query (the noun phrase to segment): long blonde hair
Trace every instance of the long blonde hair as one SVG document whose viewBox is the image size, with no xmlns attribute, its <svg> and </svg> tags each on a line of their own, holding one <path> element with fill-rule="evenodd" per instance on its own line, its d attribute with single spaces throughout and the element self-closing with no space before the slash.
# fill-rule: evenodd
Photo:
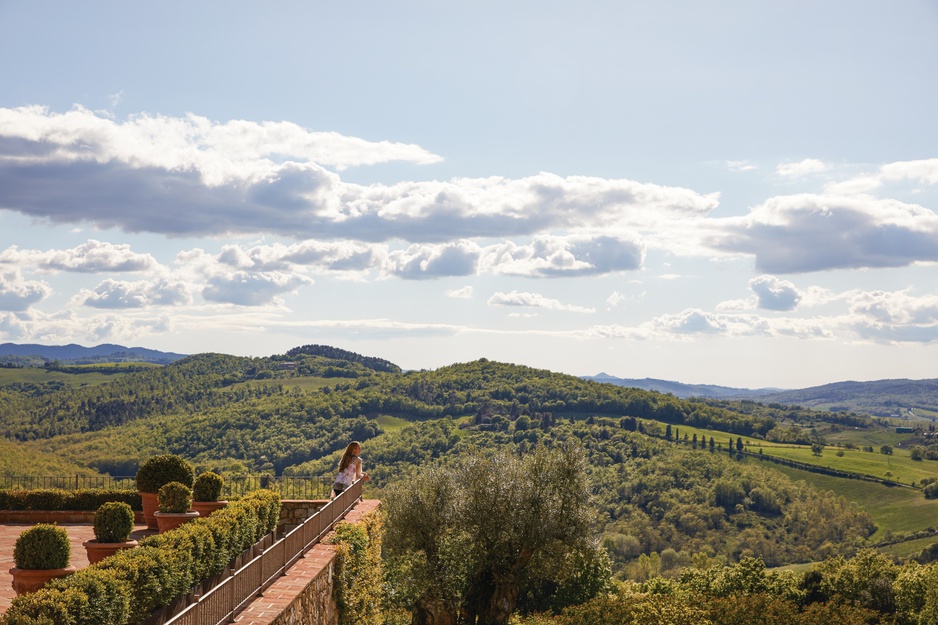
<svg viewBox="0 0 938 625">
<path fill-rule="evenodd" d="M 360 450 L 361 444 L 356 441 L 352 441 L 347 447 L 340 461 L 338 469 L 340 473 L 348 467 L 355 455 L 354 451 L 356 447 Z"/>
</svg>

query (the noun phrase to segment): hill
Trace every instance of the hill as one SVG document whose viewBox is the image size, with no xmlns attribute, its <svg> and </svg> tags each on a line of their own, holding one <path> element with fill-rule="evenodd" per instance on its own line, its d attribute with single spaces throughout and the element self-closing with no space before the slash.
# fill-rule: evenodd
<svg viewBox="0 0 938 625">
<path fill-rule="evenodd" d="M 673 381 L 650 378 L 637 379 L 625 378 L 620 378 L 603 373 L 592 376 L 582 376 L 586 379 L 598 382 L 630 387 L 670 394 L 680 398 L 698 397 L 719 399 L 730 398 L 752 398 L 779 391 L 781 389 L 749 389 L 701 384 L 689 384 Z"/>
<path fill-rule="evenodd" d="M 537 446 L 576 445 L 587 455 L 594 487 L 597 525 L 622 576 L 628 575 L 640 557 L 669 550 L 669 566 L 683 567 L 694 557 L 730 561 L 758 552 L 772 565 L 807 561 L 835 553 L 850 554 L 876 529 L 871 517 L 835 494 L 792 481 L 770 466 L 727 451 L 725 435 L 768 438 L 778 425 L 772 414 L 753 409 L 754 403 L 722 406 L 639 389 L 600 383 L 529 367 L 481 360 L 424 371 L 404 372 L 387 362 L 313 347 L 264 358 L 245 358 L 219 354 L 198 354 L 164 366 L 129 373 L 95 386 L 67 387 L 36 394 L 0 388 L 1 432 L 23 449 L 54 454 L 75 464 L 114 475 L 132 475 L 141 461 L 152 454 L 170 452 L 185 456 L 201 467 L 226 473 L 327 474 L 333 471 L 339 453 L 350 440 L 361 440 L 376 493 L 397 479 L 434 464 L 446 463 L 466 449 L 512 449 L 521 454 Z M 720 442 L 709 447 L 675 444 L 668 433 L 673 426 L 720 434 Z M 805 521 L 825 517 L 823 526 Z"/>
<path fill-rule="evenodd" d="M 840 411 L 857 411 L 880 417 L 894 417 L 902 419 L 925 419 L 932 422 L 938 415 L 938 379 L 911 380 L 906 378 L 864 382 L 846 381 L 798 390 L 790 390 L 761 394 L 757 397 L 758 401 L 800 405 L 821 410 Z"/>
<path fill-rule="evenodd" d="M 102 344 L 92 347 L 85 347 L 74 344 L 55 346 L 31 344 L 2 343 L 0 347 L 0 363 L 10 363 L 28 366 L 38 366 L 45 362 L 59 361 L 74 364 L 80 364 L 110 362 L 147 362 L 165 364 L 182 359 L 185 355 L 137 347 L 128 347 L 112 344 Z"/>
<path fill-rule="evenodd" d="M 938 379 L 925 379 L 919 380 L 897 379 L 861 382 L 845 381 L 801 389 L 783 389 L 771 388 L 751 389 L 702 384 L 689 384 L 673 381 L 649 378 L 640 379 L 620 378 L 603 373 L 592 376 L 584 376 L 584 379 L 671 394 L 679 398 L 736 399 L 749 399 L 768 404 L 772 403 L 836 412 L 857 412 L 881 418 L 894 418 L 913 421 L 918 420 L 935 421 L 938 417 Z"/>
</svg>

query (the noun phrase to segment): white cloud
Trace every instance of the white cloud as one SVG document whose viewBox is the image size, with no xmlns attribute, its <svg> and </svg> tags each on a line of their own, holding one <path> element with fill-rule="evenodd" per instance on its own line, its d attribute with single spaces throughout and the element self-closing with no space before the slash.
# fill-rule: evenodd
<svg viewBox="0 0 938 625">
<path fill-rule="evenodd" d="M 938 324 L 938 295 L 931 295 L 923 297 L 916 297 L 911 295 L 906 291 L 889 292 L 883 291 L 874 291 L 870 292 L 854 292 L 850 294 L 850 309 L 852 313 L 863 316 L 873 322 L 894 325 L 927 325 Z"/>
<path fill-rule="evenodd" d="M 403 278 L 416 279 L 474 275 L 477 271 L 480 249 L 478 245 L 469 241 L 462 241 L 449 244 L 439 245 L 415 244 L 403 250 L 389 252 L 386 269 L 389 273 Z"/>
<path fill-rule="evenodd" d="M 768 273 L 793 273 L 845 268 L 882 267 L 900 267 L 921 261 L 938 262 L 938 215 L 924 207 L 887 199 L 801 194 L 770 198 L 744 217 L 719 220 L 720 234 L 706 234 L 706 243 L 721 251 L 755 255 L 757 269 Z"/>
<path fill-rule="evenodd" d="M 446 290 L 445 295 L 448 297 L 458 299 L 474 299 L 474 288 L 468 285 L 457 289 Z"/>
<path fill-rule="evenodd" d="M 562 177 L 546 173 L 519 179 L 493 178 L 364 185 L 349 184 L 327 168 L 401 160 L 418 163 L 435 161 L 439 158 L 415 146 L 368 142 L 331 133 L 312 133 L 291 123 L 215 122 L 192 115 L 182 118 L 140 115 L 120 124 L 81 108 L 59 115 L 37 107 L 16 109 L 0 109 L 0 207 L 59 223 L 88 223 L 98 227 L 186 236 L 244 233 L 271 233 L 302 239 L 349 239 L 380 242 L 398 239 L 416 244 L 487 237 L 516 237 L 556 230 L 593 229 L 631 231 L 637 228 L 654 229 L 663 222 L 702 217 L 718 205 L 718 194 L 702 194 L 683 188 L 582 176 Z"/>
<path fill-rule="evenodd" d="M 759 308 L 776 311 L 788 311 L 795 310 L 803 296 L 791 282 L 768 275 L 761 275 L 749 281 L 749 287 L 756 295 Z"/>
<path fill-rule="evenodd" d="M 725 162 L 727 167 L 730 171 L 752 171 L 758 168 L 745 160 L 736 161 L 730 160 Z"/>
<path fill-rule="evenodd" d="M 483 253 L 481 263 L 484 269 L 492 273 L 532 277 L 550 277 L 595 275 L 621 271 L 628 271 L 641 269 L 646 251 L 643 244 L 623 238 L 603 235 L 595 236 L 581 235 L 567 236 L 537 235 L 529 245 L 520 245 L 510 242 L 487 248 Z"/>
<path fill-rule="evenodd" d="M 871 193 L 888 182 L 900 182 L 910 180 L 922 185 L 938 185 L 938 158 L 907 161 L 900 161 L 884 164 L 877 171 L 863 173 L 838 182 L 832 182 L 826 188 L 827 192 L 833 194 L 858 194 Z"/>
<path fill-rule="evenodd" d="M 596 309 L 574 305 L 564 304 L 558 300 L 552 299 L 536 293 L 512 291 L 508 293 L 498 292 L 491 296 L 487 303 L 491 306 L 510 306 L 540 308 L 585 313 L 593 313 Z"/>
<path fill-rule="evenodd" d="M 130 272 L 151 270 L 159 264 L 151 255 L 132 252 L 130 246 L 125 244 L 115 244 L 89 239 L 86 243 L 70 249 L 41 251 L 37 250 L 21 250 L 15 245 L 0 252 L 0 264 L 10 264 L 20 266 L 33 266 L 43 271 L 60 271 L 90 273 L 107 272 Z"/>
<path fill-rule="evenodd" d="M 209 278 L 207 286 L 202 290 L 202 296 L 208 301 L 234 304 L 244 306 L 258 306 L 270 303 L 280 295 L 295 292 L 301 287 L 312 283 L 311 279 L 301 275 L 276 272 L 256 272 L 236 271 L 229 273 L 216 275 Z"/>
<path fill-rule="evenodd" d="M 208 186 L 217 186 L 235 181 L 249 184 L 276 174 L 278 162 L 294 159 L 340 168 L 398 161 L 421 163 L 438 163 L 441 158 L 415 145 L 369 141 L 332 132 L 312 132 L 290 122 L 254 122 L 236 119 L 222 124 L 193 114 L 181 118 L 144 114 L 136 115 L 121 123 L 79 106 L 63 114 L 52 113 L 46 107 L 31 106 L 9 109 L 0 107 L 0 137 L 24 141 L 33 146 L 32 152 L 8 155 L 7 157 L 39 163 L 49 157 L 66 162 L 122 163 L 135 168 L 156 168 L 171 171 L 195 170 Z"/>
<path fill-rule="evenodd" d="M 52 288 L 43 282 L 23 280 L 17 271 L 5 273 L 0 273 L 0 311 L 6 311 L 17 312 L 24 311 L 48 297 L 52 292 Z"/>
<path fill-rule="evenodd" d="M 98 284 L 93 290 L 81 290 L 75 298 L 75 303 L 96 308 L 114 309 L 142 308 L 152 306 L 172 306 L 192 304 L 191 286 L 179 281 L 162 280 L 154 282 L 148 281 L 118 281 L 107 279 Z"/>
<path fill-rule="evenodd" d="M 779 164 L 776 171 L 780 175 L 786 177 L 798 178 L 826 171 L 828 167 L 822 161 L 812 158 L 808 158 L 799 162 L 785 163 Z"/>
</svg>

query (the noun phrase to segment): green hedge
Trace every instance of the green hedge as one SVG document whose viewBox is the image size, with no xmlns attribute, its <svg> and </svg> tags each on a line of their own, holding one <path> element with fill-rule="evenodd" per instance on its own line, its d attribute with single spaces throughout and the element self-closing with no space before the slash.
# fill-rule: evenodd
<svg viewBox="0 0 938 625">
<path fill-rule="evenodd" d="M 12 489 L 0 489 L 0 510 L 95 511 L 104 503 L 114 501 L 127 503 L 134 510 L 142 510 L 141 499 L 138 491 L 109 489 L 85 489 L 75 490 L 53 489 L 20 490 Z"/>
<path fill-rule="evenodd" d="M 247 495 L 208 517 L 189 522 L 170 532 L 144 539 L 139 548 L 120 552 L 71 576 L 58 580 L 40 591 L 14 599 L 11 606 L 0 619 L 0 625 L 43 623 L 50 625 L 81 625 L 95 623 L 131 624 L 140 622 L 156 609 L 169 603 L 204 578 L 221 573 L 229 562 L 277 526 L 281 503 L 278 493 L 262 490 Z"/>
</svg>

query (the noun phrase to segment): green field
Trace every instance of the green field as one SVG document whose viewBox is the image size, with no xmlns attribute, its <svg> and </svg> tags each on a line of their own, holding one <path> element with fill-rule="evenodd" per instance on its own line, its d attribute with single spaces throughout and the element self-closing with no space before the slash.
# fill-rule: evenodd
<svg viewBox="0 0 938 625">
<path fill-rule="evenodd" d="M 112 381 L 119 376 L 125 375 L 142 367 L 158 367 L 162 365 L 147 363 L 129 363 L 115 363 L 75 366 L 77 368 L 88 368 L 88 373 L 70 373 L 35 367 L 11 368 L 0 368 L 0 387 L 8 385 L 21 384 L 37 384 L 53 382 L 60 382 L 70 387 L 89 386 L 101 385 Z"/>
<path fill-rule="evenodd" d="M 923 478 L 938 477 L 938 461 L 912 461 L 907 450 L 895 449 L 893 455 L 886 455 L 876 451 L 872 452 L 826 447 L 820 456 L 815 456 L 807 446 L 762 446 L 765 454 L 800 462 L 847 472 L 856 473 L 893 480 L 905 484 L 918 484 Z M 750 447 L 746 450 L 759 452 L 757 448 Z M 842 458 L 837 455 L 838 451 L 844 452 Z"/>
<path fill-rule="evenodd" d="M 909 438 L 909 434 L 899 434 L 886 430 L 850 430 L 846 438 L 856 445 L 874 447 L 874 452 L 865 452 L 858 449 L 842 449 L 827 445 L 820 456 L 815 456 L 809 446 L 772 442 L 749 437 L 741 437 L 727 432 L 708 430 L 681 425 L 671 427 L 683 443 L 685 433 L 691 440 L 696 433 L 699 441 L 704 436 L 708 442 L 710 437 L 724 449 L 731 439 L 734 445 L 737 438 L 742 438 L 746 451 L 764 454 L 808 464 L 885 479 L 890 479 L 906 484 L 919 483 L 923 478 L 938 477 L 938 461 L 912 461 L 909 450 L 897 447 L 900 442 Z M 893 455 L 886 455 L 879 452 L 880 447 L 887 444 L 893 447 Z M 662 433 L 667 424 L 656 422 Z M 843 456 L 837 456 L 838 451 L 843 451 Z"/>
<path fill-rule="evenodd" d="M 802 480 L 817 488 L 835 492 L 866 511 L 872 516 L 878 527 L 871 540 L 875 542 L 884 538 L 887 532 L 897 533 L 914 532 L 938 525 L 938 500 L 926 500 L 921 491 L 902 487 L 890 487 L 880 484 L 859 480 L 853 480 L 814 473 L 772 463 L 771 467 L 787 475 L 793 480 Z"/>
</svg>

